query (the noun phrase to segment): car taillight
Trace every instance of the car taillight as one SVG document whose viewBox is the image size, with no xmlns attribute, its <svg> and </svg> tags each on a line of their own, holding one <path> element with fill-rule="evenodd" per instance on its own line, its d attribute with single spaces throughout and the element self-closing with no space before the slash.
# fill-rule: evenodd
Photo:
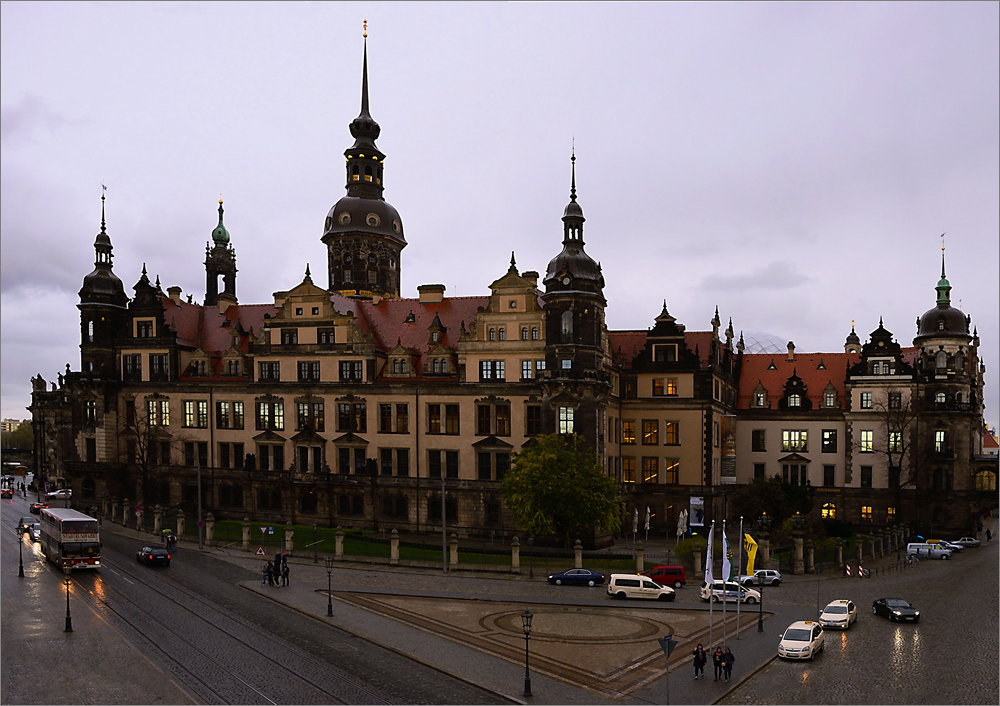
<svg viewBox="0 0 1000 706">
<path fill-rule="evenodd" d="M 153 555 L 149 555 L 148 558 L 148 559 L 152 560 L 153 559 Z"/>
<path fill-rule="evenodd" d="M 169 560 L 171 558 L 169 554 L 165 557 Z"/>
</svg>

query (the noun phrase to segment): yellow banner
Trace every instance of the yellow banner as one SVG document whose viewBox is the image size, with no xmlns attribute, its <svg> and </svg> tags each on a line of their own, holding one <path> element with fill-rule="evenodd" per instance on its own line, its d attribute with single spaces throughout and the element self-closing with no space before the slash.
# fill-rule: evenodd
<svg viewBox="0 0 1000 706">
<path fill-rule="evenodd" d="M 744 534 L 744 547 L 747 557 L 747 574 L 752 575 L 754 571 L 754 563 L 758 545 L 749 534 Z"/>
</svg>

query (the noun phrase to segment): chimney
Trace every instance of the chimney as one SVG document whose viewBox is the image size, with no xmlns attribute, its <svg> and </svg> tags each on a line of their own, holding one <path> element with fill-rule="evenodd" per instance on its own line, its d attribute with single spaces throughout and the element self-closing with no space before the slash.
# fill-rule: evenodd
<svg viewBox="0 0 1000 706">
<path fill-rule="evenodd" d="M 170 298 L 175 305 L 179 306 L 181 303 L 181 294 L 182 288 L 178 286 L 172 286 L 167 289 Z"/>
<path fill-rule="evenodd" d="M 420 304 L 436 304 L 442 302 L 446 288 L 444 284 L 426 284 L 417 287 L 419 294 L 419 300 Z"/>
<path fill-rule="evenodd" d="M 787 361 L 792 362 L 795 360 L 794 356 L 795 346 L 793 342 L 789 341 L 787 345 Z"/>
<path fill-rule="evenodd" d="M 537 289 L 537 282 L 539 273 L 535 271 L 527 271 L 521 274 L 521 278 L 531 283 L 531 285 Z"/>
</svg>

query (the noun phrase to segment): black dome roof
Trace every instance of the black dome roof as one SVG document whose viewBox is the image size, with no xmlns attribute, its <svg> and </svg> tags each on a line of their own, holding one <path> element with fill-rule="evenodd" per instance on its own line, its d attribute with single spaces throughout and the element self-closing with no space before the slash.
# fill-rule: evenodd
<svg viewBox="0 0 1000 706">
<path fill-rule="evenodd" d="M 942 251 L 942 266 L 941 277 L 936 287 L 937 295 L 937 305 L 923 314 L 918 321 L 918 333 L 914 340 L 930 337 L 955 336 L 969 338 L 969 318 L 962 311 L 951 306 L 950 296 L 951 286 L 945 275 L 944 253 Z"/>
<path fill-rule="evenodd" d="M 324 230 L 324 241 L 328 236 L 352 234 L 370 234 L 388 237 L 405 244 L 403 224 L 397 210 L 389 203 L 381 199 L 364 198 L 350 195 L 342 197 L 328 212 Z"/>
</svg>

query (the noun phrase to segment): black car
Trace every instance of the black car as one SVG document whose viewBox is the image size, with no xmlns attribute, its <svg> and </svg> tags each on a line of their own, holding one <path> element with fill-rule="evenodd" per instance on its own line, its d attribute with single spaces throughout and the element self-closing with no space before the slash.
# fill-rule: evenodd
<svg viewBox="0 0 1000 706">
<path fill-rule="evenodd" d="M 19 521 L 18 526 L 16 532 L 21 533 L 29 531 L 37 522 L 35 518 L 28 516 L 22 516 Z"/>
<path fill-rule="evenodd" d="M 583 585 L 592 586 L 603 584 L 605 580 L 605 576 L 603 574 L 583 568 L 573 568 L 565 571 L 553 574 L 548 576 L 548 583 L 558 585 Z"/>
<path fill-rule="evenodd" d="M 873 614 L 886 616 L 890 621 L 911 622 L 918 622 L 920 613 L 905 600 L 894 598 L 882 598 L 874 601 L 872 607 Z"/>
<path fill-rule="evenodd" d="M 147 565 L 160 565 L 169 566 L 171 557 L 167 549 L 160 547 L 153 547 L 145 546 L 136 553 L 137 562 L 143 563 Z"/>
<path fill-rule="evenodd" d="M 49 506 L 47 503 L 38 502 L 30 504 L 29 511 L 33 514 L 40 514 L 40 510 L 48 508 Z"/>
<path fill-rule="evenodd" d="M 0 492 L 0 499 L 13 499 L 13 490 L 9 488 L 3 488 Z"/>
</svg>

